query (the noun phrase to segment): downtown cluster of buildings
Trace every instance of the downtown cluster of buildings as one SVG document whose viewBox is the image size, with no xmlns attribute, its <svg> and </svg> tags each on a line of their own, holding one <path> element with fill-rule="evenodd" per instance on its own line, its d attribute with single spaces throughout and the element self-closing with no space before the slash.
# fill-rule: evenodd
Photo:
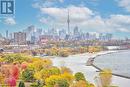
<svg viewBox="0 0 130 87">
<path fill-rule="evenodd" d="M 4 37 L 10 41 L 10 44 L 17 45 L 35 44 L 44 44 L 49 41 L 58 41 L 62 40 L 67 41 L 72 41 L 87 40 L 95 40 L 108 41 L 112 39 L 112 34 L 106 33 L 107 34 L 98 33 L 100 34 L 94 33 L 84 33 L 77 27 L 79 26 L 77 26 L 68 33 L 67 28 L 66 30 L 64 29 L 58 30 L 53 28 L 51 29 L 45 30 L 39 29 L 32 25 L 28 27 L 26 28 L 28 29 L 24 29 L 24 30 L 20 32 L 16 32 L 10 33 L 7 31 L 6 32 L 6 37 Z"/>
<path fill-rule="evenodd" d="M 62 29 L 58 30 L 54 28 L 46 30 L 41 29 L 37 28 L 33 25 L 32 25 L 28 27 L 22 31 L 21 32 L 17 32 L 9 33 L 7 30 L 6 33 L 6 37 L 5 35 L 6 42 L 12 45 L 21 45 L 34 44 L 38 45 L 36 44 L 44 44 L 49 41 L 62 41 L 60 40 L 68 41 L 72 41 L 87 40 L 95 40 L 104 41 L 108 41 L 112 39 L 112 34 L 106 33 L 107 34 L 97 33 L 99 34 L 95 33 L 85 33 L 81 31 L 78 27 L 79 26 L 75 26 L 74 29 L 70 29 L 70 21 L 71 23 L 70 18 L 69 11 L 68 9 L 67 25 L 67 29 Z"/>
</svg>

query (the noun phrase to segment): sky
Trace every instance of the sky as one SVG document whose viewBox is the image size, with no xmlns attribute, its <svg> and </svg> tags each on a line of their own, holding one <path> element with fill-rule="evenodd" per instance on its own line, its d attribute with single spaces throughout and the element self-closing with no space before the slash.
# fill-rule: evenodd
<svg viewBox="0 0 130 87">
<path fill-rule="evenodd" d="M 67 21 L 68 10 L 69 10 L 70 16 L 70 27 L 71 31 L 75 26 L 78 26 L 81 31 L 86 32 L 105 33 L 111 33 L 117 38 L 123 38 L 127 37 L 130 38 L 130 0 L 15 0 L 15 13 L 14 17 L 8 17 L 4 18 L 0 17 L 0 34 L 1 32 L 4 36 L 7 29 L 10 32 L 14 32 L 21 31 L 31 25 L 35 25 L 37 28 L 48 29 L 54 28 L 59 30 L 60 29 L 67 29 L 67 25 L 66 21 Z"/>
</svg>

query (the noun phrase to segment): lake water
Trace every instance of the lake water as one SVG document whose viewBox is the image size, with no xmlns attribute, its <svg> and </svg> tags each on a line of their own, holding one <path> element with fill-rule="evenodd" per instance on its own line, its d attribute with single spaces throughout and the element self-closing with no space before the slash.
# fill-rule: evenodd
<svg viewBox="0 0 130 87">
<path fill-rule="evenodd" d="M 122 51 L 115 53 L 103 55 L 96 57 L 95 62 L 94 60 L 94 64 L 102 69 L 107 68 L 107 69 L 111 69 L 113 73 L 121 75 L 130 77 L 130 50 L 128 51 Z"/>
</svg>

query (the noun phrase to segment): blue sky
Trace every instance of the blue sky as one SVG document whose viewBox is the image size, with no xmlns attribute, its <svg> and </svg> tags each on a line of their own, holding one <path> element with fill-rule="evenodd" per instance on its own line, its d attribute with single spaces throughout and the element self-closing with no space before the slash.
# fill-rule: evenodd
<svg viewBox="0 0 130 87">
<path fill-rule="evenodd" d="M 115 34 L 113 35 L 116 37 L 120 38 L 129 37 L 130 39 L 130 1 L 128 0 L 15 0 L 16 7 L 15 10 L 15 15 L 14 19 L 13 17 L 4 18 L 0 17 L 0 34 L 1 32 L 4 36 L 6 30 L 9 30 L 9 32 L 21 31 L 21 30 L 25 29 L 30 25 L 34 25 L 38 28 L 46 29 L 50 28 L 61 29 L 67 29 L 66 21 L 67 17 L 67 12 L 69 8 L 70 14 L 70 18 L 71 22 L 70 24 L 72 29 L 76 26 L 78 26 L 82 31 L 87 32 L 109 33 Z"/>
</svg>

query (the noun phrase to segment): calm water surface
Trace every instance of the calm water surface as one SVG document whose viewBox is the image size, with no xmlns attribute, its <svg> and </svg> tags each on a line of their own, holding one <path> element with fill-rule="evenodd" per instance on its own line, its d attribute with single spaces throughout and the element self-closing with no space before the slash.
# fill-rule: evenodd
<svg viewBox="0 0 130 87">
<path fill-rule="evenodd" d="M 121 75 L 122 75 L 130 77 L 130 50 L 126 51 L 121 51 L 117 53 L 108 54 L 100 56 L 99 56 L 95 59 L 94 64 L 101 68 L 102 69 L 107 68 L 112 70 L 114 74 L 115 73 Z"/>
</svg>

